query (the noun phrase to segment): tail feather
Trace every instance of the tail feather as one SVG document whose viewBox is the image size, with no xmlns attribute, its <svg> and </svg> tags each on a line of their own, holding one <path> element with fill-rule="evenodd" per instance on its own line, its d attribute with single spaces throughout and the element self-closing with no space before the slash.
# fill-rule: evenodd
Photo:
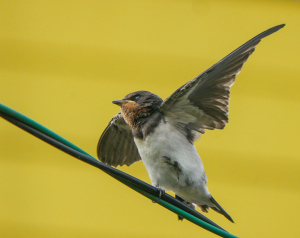
<svg viewBox="0 0 300 238">
<path fill-rule="evenodd" d="M 217 207 L 211 207 L 213 210 L 225 216 L 227 219 L 233 223 L 234 223 L 234 222 L 230 215 L 221 207 L 213 197 L 210 198 L 211 202 Z"/>
<path fill-rule="evenodd" d="M 216 201 L 212 196 L 210 199 L 210 201 L 216 206 L 214 207 L 213 207 L 205 205 L 197 205 L 201 210 L 203 212 L 207 213 L 209 208 L 211 208 L 215 211 L 223 215 L 230 221 L 233 223 L 234 223 L 233 219 L 230 216 Z M 185 204 L 195 210 L 196 208 L 194 204 L 186 201 L 176 194 L 175 193 L 175 198 L 181 202 Z M 178 215 L 178 220 L 181 220 L 181 222 L 184 218 Z"/>
</svg>

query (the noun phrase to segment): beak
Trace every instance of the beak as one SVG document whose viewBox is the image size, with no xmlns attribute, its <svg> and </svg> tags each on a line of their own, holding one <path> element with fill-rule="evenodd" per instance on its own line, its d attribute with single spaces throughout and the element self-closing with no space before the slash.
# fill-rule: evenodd
<svg viewBox="0 0 300 238">
<path fill-rule="evenodd" d="M 112 101 L 112 103 L 113 103 L 120 106 L 126 103 L 130 102 L 134 102 L 135 101 L 127 100 L 115 100 L 117 101 Z"/>
</svg>

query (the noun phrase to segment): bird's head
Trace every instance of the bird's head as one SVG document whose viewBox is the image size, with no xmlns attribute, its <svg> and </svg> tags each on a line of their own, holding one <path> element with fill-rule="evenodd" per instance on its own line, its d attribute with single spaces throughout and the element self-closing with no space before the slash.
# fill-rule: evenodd
<svg viewBox="0 0 300 238">
<path fill-rule="evenodd" d="M 146 118 L 150 116 L 154 113 L 158 111 L 163 101 L 161 98 L 154 94 L 150 92 L 146 91 L 137 91 L 127 95 L 121 100 L 113 101 L 113 103 L 120 106 L 122 115 L 127 123 L 128 124 L 132 127 L 133 127 L 140 123 L 143 118 Z"/>
</svg>

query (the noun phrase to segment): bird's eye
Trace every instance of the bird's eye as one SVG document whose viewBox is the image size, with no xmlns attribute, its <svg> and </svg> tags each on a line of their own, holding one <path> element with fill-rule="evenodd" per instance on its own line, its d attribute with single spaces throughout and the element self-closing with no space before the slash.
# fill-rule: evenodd
<svg viewBox="0 0 300 238">
<path fill-rule="evenodd" d="M 134 100 L 137 100 L 141 97 L 137 95 L 137 96 L 134 97 Z"/>
</svg>

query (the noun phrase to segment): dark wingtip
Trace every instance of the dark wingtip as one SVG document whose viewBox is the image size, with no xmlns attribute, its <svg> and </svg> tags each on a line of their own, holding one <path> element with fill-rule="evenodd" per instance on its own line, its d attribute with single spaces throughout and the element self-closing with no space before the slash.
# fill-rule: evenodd
<svg viewBox="0 0 300 238">
<path fill-rule="evenodd" d="M 276 32 L 285 26 L 285 24 L 280 24 L 282 25 L 279 25 L 272 27 L 256 36 L 256 37 L 253 38 L 249 41 L 246 43 L 253 41 L 261 40 L 262 38 L 266 38 L 265 37 L 270 35 Z"/>
<path fill-rule="evenodd" d="M 285 26 L 287 24 L 281 24 L 273 27 L 275 33 L 276 30 L 277 31 Z M 272 28 L 271 27 L 271 29 L 272 29 Z"/>
<path fill-rule="evenodd" d="M 281 28 L 285 26 L 287 24 L 282 23 L 284 24 L 281 24 L 273 27 L 275 28 L 276 27 Z"/>
</svg>

